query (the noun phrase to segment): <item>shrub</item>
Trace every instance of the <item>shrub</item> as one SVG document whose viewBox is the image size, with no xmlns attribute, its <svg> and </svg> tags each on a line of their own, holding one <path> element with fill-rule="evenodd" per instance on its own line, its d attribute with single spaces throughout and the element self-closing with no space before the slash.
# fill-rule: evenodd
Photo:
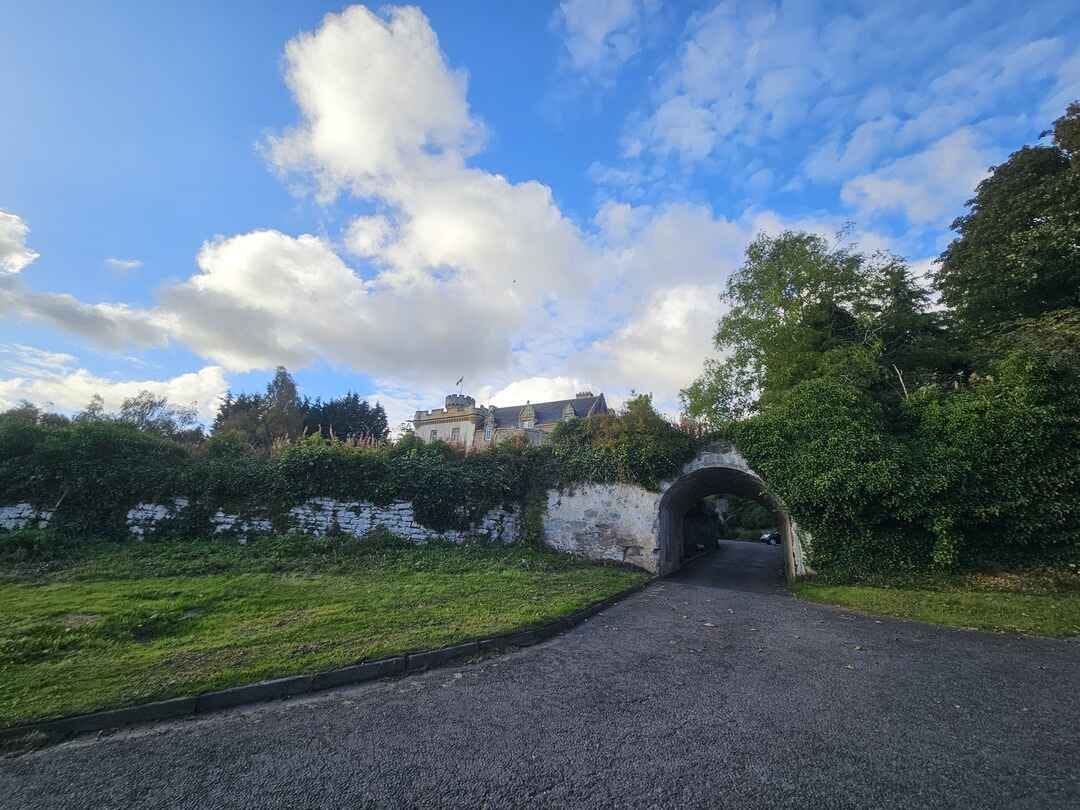
<svg viewBox="0 0 1080 810">
<path fill-rule="evenodd" d="M 855 574 L 888 558 L 893 565 L 917 565 L 919 543 L 896 543 L 898 525 L 892 508 L 903 467 L 903 450 L 888 436 L 881 407 L 860 384 L 834 375 L 812 379 L 795 386 L 754 417 L 734 425 L 736 442 L 753 469 L 763 476 L 798 521 L 814 535 L 813 564 L 817 567 Z"/>
<path fill-rule="evenodd" d="M 657 489 L 662 481 L 674 475 L 697 452 L 697 442 L 686 432 L 680 430 L 656 412 L 648 395 L 639 395 L 628 402 L 626 408 L 618 415 L 605 415 L 582 420 L 574 420 L 558 425 L 552 435 L 552 451 L 559 464 L 563 482 L 581 481 L 637 483 L 647 488 Z"/>
<path fill-rule="evenodd" d="M 1037 560 L 1077 545 L 1080 518 L 1080 376 L 1075 353 L 1035 350 L 1023 341 L 990 367 L 990 372 L 954 390 L 930 385 L 914 393 L 895 414 L 887 414 L 870 393 L 870 382 L 850 373 L 814 378 L 783 394 L 752 418 L 733 424 L 736 441 L 753 468 L 765 477 L 801 525 L 813 533 L 812 566 L 837 578 L 862 577 L 885 571 L 915 571 L 987 563 Z"/>
<path fill-rule="evenodd" d="M 992 373 L 955 392 L 925 391 L 911 400 L 908 409 L 915 427 L 912 438 L 913 456 L 919 463 L 910 480 L 917 489 L 910 494 L 909 518 L 920 514 L 936 534 L 936 564 L 943 565 L 1031 558 L 1076 543 L 1080 521 L 1080 376 L 1072 363 L 1061 362 L 1052 355 L 1022 349 L 1010 353 L 991 367 Z"/>
<path fill-rule="evenodd" d="M 27 501 L 42 509 L 59 508 L 57 519 L 63 529 L 78 532 L 114 533 L 122 528 L 126 511 L 139 500 L 153 500 L 184 491 L 192 460 L 190 453 L 177 443 L 115 421 L 73 423 L 59 426 L 19 425 L 9 422 L 0 423 L 0 503 Z"/>
</svg>

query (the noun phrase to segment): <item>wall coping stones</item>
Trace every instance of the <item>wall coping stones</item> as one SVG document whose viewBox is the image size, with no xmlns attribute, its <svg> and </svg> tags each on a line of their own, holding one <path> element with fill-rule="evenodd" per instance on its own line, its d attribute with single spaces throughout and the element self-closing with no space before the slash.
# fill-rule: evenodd
<svg viewBox="0 0 1080 810">
<path fill-rule="evenodd" d="M 534 645 L 567 631 L 604 609 L 624 600 L 656 581 L 654 577 L 572 613 L 535 627 L 530 627 L 493 637 L 476 639 L 447 647 L 424 650 L 352 665 L 319 673 L 293 676 L 127 707 L 27 723 L 0 728 L 0 741 L 9 747 L 36 747 L 44 734 L 41 744 L 54 744 L 80 733 L 111 730 L 126 726 L 196 716 L 227 708 L 302 695 L 336 687 L 357 684 L 383 678 L 421 672 L 467 658 Z"/>
</svg>

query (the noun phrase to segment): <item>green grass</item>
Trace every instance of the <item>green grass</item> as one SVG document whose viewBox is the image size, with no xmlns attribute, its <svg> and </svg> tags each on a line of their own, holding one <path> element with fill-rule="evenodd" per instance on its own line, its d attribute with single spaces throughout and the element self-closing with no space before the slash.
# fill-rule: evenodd
<svg viewBox="0 0 1080 810">
<path fill-rule="evenodd" d="M 298 536 L 269 538 L 241 547 L 233 541 L 206 541 L 64 545 L 39 533 L 0 537 L 0 722 L 0 726 L 201 692 L 270 678 L 318 671 L 413 650 L 442 646 L 553 619 L 640 582 L 646 575 L 619 567 L 592 564 L 520 546 L 430 544 L 416 548 L 387 537 L 358 540 L 315 540 Z"/>
<path fill-rule="evenodd" d="M 795 583 L 794 590 L 799 597 L 814 602 L 832 604 L 868 613 L 952 626 L 992 631 L 1063 637 L 1080 635 L 1080 577 L 1075 568 L 972 572 L 964 574 L 898 578 L 895 582 L 880 581 L 873 584 L 839 584 L 811 579 Z"/>
</svg>

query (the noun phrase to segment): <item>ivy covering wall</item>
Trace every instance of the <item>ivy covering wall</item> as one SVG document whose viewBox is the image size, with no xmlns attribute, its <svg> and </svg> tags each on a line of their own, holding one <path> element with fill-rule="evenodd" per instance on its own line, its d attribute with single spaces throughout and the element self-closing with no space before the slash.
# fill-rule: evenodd
<svg viewBox="0 0 1080 810">
<path fill-rule="evenodd" d="M 536 511 L 548 489 L 577 481 L 628 482 L 654 488 L 694 455 L 696 443 L 654 412 L 648 397 L 640 397 L 620 415 L 567 422 L 558 429 L 551 445 L 537 448 L 506 443 L 491 451 L 466 455 L 442 443 L 425 443 L 408 433 L 396 443 L 371 448 L 314 435 L 264 455 L 226 437 L 192 446 L 143 431 L 132 425 L 109 420 L 38 423 L 0 415 L 0 505 L 25 502 L 55 513 L 51 524 L 58 532 L 96 537 L 125 535 L 127 511 L 139 503 L 167 503 L 180 496 L 190 503 L 162 533 L 185 536 L 206 536 L 211 530 L 210 517 L 219 509 L 235 515 L 268 517 L 277 529 L 285 530 L 289 509 L 314 497 L 388 505 L 394 501 L 411 501 L 416 519 L 433 530 L 466 530 L 493 507 L 525 507 L 526 534 L 537 535 Z"/>
</svg>

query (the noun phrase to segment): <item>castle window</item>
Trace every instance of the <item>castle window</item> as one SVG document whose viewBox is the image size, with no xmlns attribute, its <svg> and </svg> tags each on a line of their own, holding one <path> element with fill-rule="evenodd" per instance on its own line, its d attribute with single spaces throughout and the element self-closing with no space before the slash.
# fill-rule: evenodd
<svg viewBox="0 0 1080 810">
<path fill-rule="evenodd" d="M 435 441 L 438 437 L 438 433 L 437 429 L 431 429 L 430 434 L 430 441 Z"/>
<path fill-rule="evenodd" d="M 460 430 L 457 426 L 451 429 L 450 443 L 456 443 L 460 442 Z"/>
<path fill-rule="evenodd" d="M 491 441 L 492 439 L 494 426 L 490 423 L 485 425 L 484 436 L 485 441 Z"/>
</svg>

